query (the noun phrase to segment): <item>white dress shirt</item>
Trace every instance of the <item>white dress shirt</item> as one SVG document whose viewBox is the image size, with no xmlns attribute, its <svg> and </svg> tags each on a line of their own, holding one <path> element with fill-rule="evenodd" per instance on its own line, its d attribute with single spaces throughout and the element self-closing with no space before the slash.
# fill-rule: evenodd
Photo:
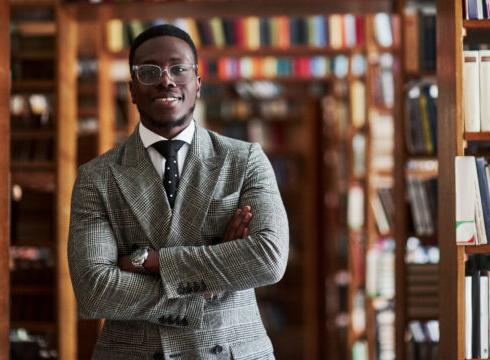
<svg viewBox="0 0 490 360">
<path fill-rule="evenodd" d="M 153 144 L 159 141 L 167 139 L 155 133 L 147 128 L 140 122 L 139 127 L 139 134 L 144 146 L 147 150 L 153 165 L 162 180 L 163 176 L 166 160 L 157 150 L 152 147 Z M 177 156 L 179 177 L 181 176 L 187 154 L 194 135 L 195 129 L 194 121 L 192 121 L 187 128 L 186 128 L 171 140 L 180 140 L 185 142 L 179 150 Z"/>
</svg>

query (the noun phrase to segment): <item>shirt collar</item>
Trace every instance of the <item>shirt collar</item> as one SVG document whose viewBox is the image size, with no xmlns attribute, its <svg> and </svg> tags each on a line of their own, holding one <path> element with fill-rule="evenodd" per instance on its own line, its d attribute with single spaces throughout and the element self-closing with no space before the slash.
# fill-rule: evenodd
<svg viewBox="0 0 490 360">
<path fill-rule="evenodd" d="M 151 146 L 155 143 L 162 140 L 169 140 L 164 137 L 155 133 L 143 125 L 140 120 L 139 127 L 139 134 L 143 144 L 146 149 Z M 192 120 L 189 125 L 175 137 L 171 140 L 181 140 L 190 145 L 192 141 L 194 135 L 195 129 L 195 124 Z"/>
</svg>

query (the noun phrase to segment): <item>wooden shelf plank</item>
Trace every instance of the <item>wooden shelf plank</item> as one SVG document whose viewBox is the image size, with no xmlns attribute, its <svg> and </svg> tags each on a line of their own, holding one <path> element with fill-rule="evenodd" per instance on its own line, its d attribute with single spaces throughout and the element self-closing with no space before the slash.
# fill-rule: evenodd
<svg viewBox="0 0 490 360">
<path fill-rule="evenodd" d="M 490 245 L 488 244 L 484 245 L 470 245 L 464 246 L 465 252 L 467 254 L 481 254 L 490 253 Z"/>
<path fill-rule="evenodd" d="M 54 22 L 48 20 L 46 21 L 22 21 L 16 22 L 14 27 L 15 31 L 24 35 L 40 36 L 43 35 L 55 35 L 56 30 L 56 26 Z"/>
<path fill-rule="evenodd" d="M 54 171 L 40 171 L 36 172 L 30 171 L 12 171 L 12 184 L 16 184 L 22 186 L 20 187 L 36 190 L 47 192 L 54 192 L 56 189 L 56 179 Z"/>
<path fill-rule="evenodd" d="M 490 141 L 490 132 L 465 132 L 463 136 L 464 140 L 471 141 Z"/>
<path fill-rule="evenodd" d="M 55 61 L 55 52 L 52 50 L 40 50 L 36 51 L 28 50 L 29 51 L 24 50 L 24 51 L 15 52 L 11 53 L 13 61 L 20 60 L 51 60 Z"/>
<path fill-rule="evenodd" d="M 467 29 L 490 29 L 490 20 L 486 19 L 482 20 L 463 20 L 463 27 Z"/>
</svg>

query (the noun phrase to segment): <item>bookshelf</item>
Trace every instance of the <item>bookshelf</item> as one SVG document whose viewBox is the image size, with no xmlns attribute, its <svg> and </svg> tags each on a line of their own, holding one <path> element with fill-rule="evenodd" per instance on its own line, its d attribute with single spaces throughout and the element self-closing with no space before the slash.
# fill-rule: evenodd
<svg viewBox="0 0 490 360">
<path fill-rule="evenodd" d="M 9 174 L 10 162 L 10 152 L 8 144 L 10 143 L 10 125 L 9 121 L 2 121 L 0 124 L 0 169 L 2 169 L 2 174 L 0 177 L 0 239 L 9 239 L 9 208 L 10 178 Z M 0 118 L 5 119 L 9 119 L 10 70 L 10 61 L 9 54 L 10 50 L 9 13 L 9 6 L 7 2 L 0 3 L 0 43 L 4 45 L 4 50 L 0 55 Z M 0 297 L 0 348 L 5 349 L 0 355 L 1 360 L 8 360 L 9 338 L 9 282 L 10 278 L 9 273 L 9 241 L 2 241 L 0 248 L 0 270 L 3 274 L 0 283 L 0 289 L 2 289 Z"/>
<path fill-rule="evenodd" d="M 457 194 L 456 185 L 455 157 L 466 155 L 488 157 L 488 132 L 470 132 L 466 130 L 464 104 L 467 99 L 463 90 L 465 86 L 464 78 L 467 55 L 463 56 L 463 50 L 485 49 L 490 28 L 488 19 L 482 20 L 466 20 L 464 11 L 465 1 L 460 1 L 453 4 L 446 4 L 438 1 L 438 10 L 441 14 L 442 25 L 446 26 L 450 30 L 447 34 L 450 41 L 444 44 L 438 42 L 438 46 L 445 59 L 445 63 L 439 62 L 438 75 L 438 81 L 444 82 L 445 88 L 441 95 L 441 100 L 446 104 L 453 104 L 450 108 L 444 110 L 440 117 L 440 121 L 448 124 L 441 135 L 441 143 L 445 150 L 444 156 L 440 156 L 441 166 L 443 161 L 448 168 L 444 170 L 445 179 L 441 183 L 440 193 L 445 192 L 446 200 L 456 205 Z M 468 261 L 477 254 L 488 255 L 489 251 L 488 245 L 456 246 L 456 217 L 457 211 L 455 205 L 444 210 L 445 220 L 440 226 L 444 234 L 446 242 L 441 250 L 441 256 L 444 266 L 441 270 L 447 278 L 453 280 L 446 283 L 441 283 L 441 297 L 450 297 L 450 301 L 441 309 L 441 343 L 444 347 L 444 355 L 449 359 L 469 358 L 465 351 L 465 339 L 468 335 L 465 330 L 466 318 L 465 310 L 468 305 L 465 296 L 465 266 Z M 483 120 L 486 111 L 478 114 L 478 120 Z M 479 97 L 478 91 L 475 97 Z"/>
<path fill-rule="evenodd" d="M 395 104 L 394 75 L 397 68 L 397 57 L 399 50 L 399 36 L 400 28 L 398 16 L 388 14 L 373 14 L 368 16 L 368 45 L 367 54 L 368 62 L 366 110 L 366 125 L 367 147 L 366 155 L 365 250 L 366 278 L 364 283 L 368 358 L 373 359 L 389 357 L 393 350 L 394 323 L 393 319 L 396 309 L 393 304 L 394 284 L 394 253 L 392 212 L 389 205 L 393 194 L 394 140 L 394 109 Z M 389 32 L 379 31 L 383 23 L 390 28 Z"/>
<path fill-rule="evenodd" d="M 440 148 L 436 141 L 436 112 L 441 106 L 437 99 L 437 85 L 435 67 L 435 15 L 436 5 L 434 1 L 410 1 L 400 0 L 395 2 L 395 12 L 400 15 L 401 27 L 401 42 L 399 58 L 399 71 L 397 76 L 395 137 L 394 198 L 396 209 L 394 214 L 395 264 L 395 318 L 396 358 L 401 360 L 417 358 L 425 346 L 426 356 L 435 356 L 434 339 L 420 339 L 414 335 L 414 329 L 423 328 L 423 333 L 429 333 L 426 327 L 435 325 L 439 315 L 437 297 L 438 265 L 434 263 L 426 264 L 427 260 L 436 261 L 431 258 L 427 259 L 416 256 L 417 251 L 424 253 L 437 251 L 437 236 L 438 232 L 435 205 L 436 196 L 434 179 L 438 177 L 437 154 Z M 429 283 L 432 290 L 428 294 L 424 285 Z"/>
<path fill-rule="evenodd" d="M 17 339 L 10 343 L 13 356 L 25 356 L 31 344 L 37 353 L 41 347 L 47 357 L 76 358 L 76 309 L 66 259 L 66 247 L 71 190 L 75 174 L 75 164 L 73 154 L 75 126 L 66 121 L 57 121 L 69 115 L 69 105 L 72 100 L 71 83 L 72 73 L 65 68 L 70 65 L 68 58 L 75 33 L 54 1 L 35 2 L 13 1 L 9 5 L 11 30 L 7 33 L 11 38 L 11 62 L 12 90 L 10 100 L 11 185 L 10 278 L 10 321 L 9 328 Z M 29 344 L 23 343 L 21 329 L 25 329 L 34 337 Z M 64 28 L 59 34 L 57 28 Z"/>
</svg>

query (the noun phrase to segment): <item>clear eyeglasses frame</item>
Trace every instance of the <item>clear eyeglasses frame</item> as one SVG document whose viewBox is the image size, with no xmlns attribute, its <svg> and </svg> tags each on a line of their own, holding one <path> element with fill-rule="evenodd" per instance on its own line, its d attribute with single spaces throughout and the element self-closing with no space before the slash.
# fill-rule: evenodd
<svg viewBox="0 0 490 360">
<path fill-rule="evenodd" d="M 166 72 L 166 74 L 173 83 L 182 85 L 188 83 L 194 79 L 196 75 L 197 65 L 195 64 L 175 64 L 163 68 L 155 64 L 144 64 L 140 65 L 133 65 L 131 69 L 140 83 L 144 85 L 155 85 L 159 83 Z"/>
</svg>

